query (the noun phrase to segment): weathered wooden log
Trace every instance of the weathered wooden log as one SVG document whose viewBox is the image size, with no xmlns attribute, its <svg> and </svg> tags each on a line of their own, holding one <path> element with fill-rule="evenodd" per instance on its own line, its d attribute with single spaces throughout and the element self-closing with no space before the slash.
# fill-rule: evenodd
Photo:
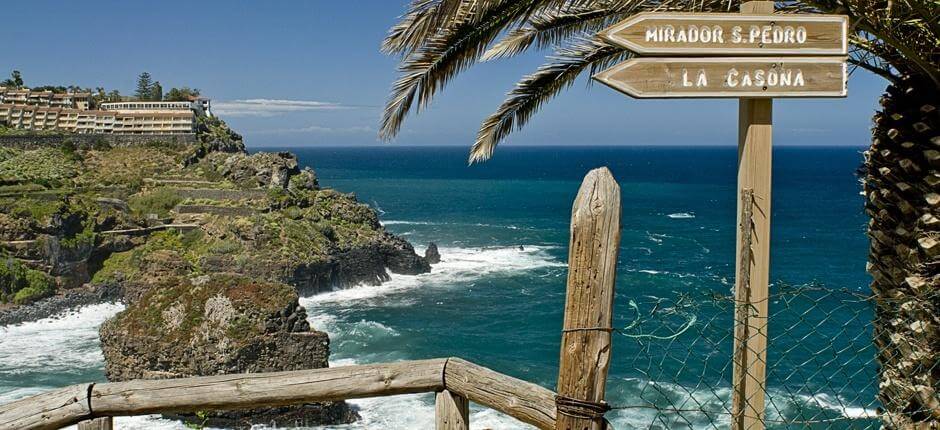
<svg viewBox="0 0 940 430">
<path fill-rule="evenodd" d="M 467 399 L 448 390 L 444 390 L 436 394 L 435 414 L 435 430 L 469 430 L 469 403 Z"/>
<path fill-rule="evenodd" d="M 91 416 L 88 400 L 88 394 L 91 387 L 89 383 L 70 386 L 22 399 L 0 406 L 0 430 L 55 429 L 76 423 Z"/>
<path fill-rule="evenodd" d="M 583 181 L 573 205 L 570 231 L 569 267 L 557 389 L 559 398 L 572 407 L 568 410 L 559 405 L 555 429 L 586 429 L 601 430 L 605 428 L 602 405 L 604 400 L 611 350 L 611 334 L 615 279 L 621 232 L 621 209 L 620 188 L 607 168 L 598 168 L 588 173 Z"/>
<path fill-rule="evenodd" d="M 227 410 L 290 405 L 302 403 L 439 391 L 444 390 L 443 379 L 445 358 L 384 364 L 361 365 L 298 371 L 246 374 L 238 374 L 163 380 L 138 380 L 94 385 L 91 391 L 91 408 L 96 416 L 115 416 L 173 412 L 190 412 L 198 410 Z"/>
<path fill-rule="evenodd" d="M 481 405 L 494 409 L 541 429 L 555 429 L 556 412 L 553 392 L 541 386 L 508 376 L 458 358 L 449 358 L 444 370 L 444 381 L 448 390 Z"/>
<path fill-rule="evenodd" d="M 113 419 L 110 417 L 101 417 L 78 423 L 77 430 L 113 430 Z"/>
</svg>

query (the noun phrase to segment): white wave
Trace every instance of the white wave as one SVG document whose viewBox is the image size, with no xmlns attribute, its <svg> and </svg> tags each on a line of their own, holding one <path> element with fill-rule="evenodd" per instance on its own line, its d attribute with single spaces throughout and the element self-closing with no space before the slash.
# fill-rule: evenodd
<svg viewBox="0 0 940 430">
<path fill-rule="evenodd" d="M 678 213 L 672 213 L 667 215 L 667 217 L 674 219 L 690 219 L 695 218 L 695 217 L 694 213 L 685 212 L 682 212 Z"/>
<path fill-rule="evenodd" d="M 421 221 L 417 221 L 395 220 L 383 220 L 379 222 L 384 226 L 393 225 L 439 225 L 436 223 Z"/>
<path fill-rule="evenodd" d="M 704 428 L 726 428 L 730 423 L 730 413 L 732 388 L 720 385 L 708 388 L 697 388 L 669 382 L 649 381 L 638 378 L 624 378 L 629 383 L 621 392 L 631 398 L 624 403 L 634 405 L 650 405 L 650 401 L 656 401 L 661 406 L 685 410 L 681 412 L 660 411 L 652 407 L 643 407 L 613 410 L 608 416 L 617 428 L 647 428 L 658 423 L 676 421 L 683 423 L 687 422 L 695 429 Z M 814 412 L 805 408 L 828 410 L 835 412 L 848 419 L 874 419 L 878 416 L 876 410 L 852 405 L 841 397 L 830 393 L 819 393 L 812 395 L 796 394 L 780 389 L 769 389 L 766 404 L 767 419 L 777 421 L 797 421 L 814 416 Z M 800 410 L 804 410 L 810 416 L 802 418 Z"/>
<path fill-rule="evenodd" d="M 859 419 L 860 418 L 870 418 L 874 419 L 878 417 L 878 410 L 857 406 L 847 405 L 845 401 L 841 398 L 828 393 L 818 393 L 811 396 L 800 396 L 802 400 L 808 404 L 813 405 L 836 412 L 847 418 Z"/>
<path fill-rule="evenodd" d="M 98 343 L 98 328 L 104 321 L 124 308 L 123 304 L 107 303 L 87 306 L 60 316 L 52 317 L 13 326 L 0 327 L 0 374 L 45 373 L 55 372 L 64 373 L 75 373 L 85 369 L 100 368 L 103 358 Z"/>
<path fill-rule="evenodd" d="M 665 238 L 671 238 L 671 236 L 664 234 L 651 233 L 647 231 L 647 239 L 658 244 L 662 244 Z"/>
<path fill-rule="evenodd" d="M 323 293 L 301 299 L 301 303 L 309 309 L 317 303 L 325 303 L 369 299 L 420 287 L 447 287 L 456 283 L 476 280 L 497 273 L 512 273 L 552 267 L 563 267 L 567 266 L 546 252 L 551 247 L 537 246 L 525 246 L 522 250 L 515 247 L 485 248 L 465 248 L 451 247 L 439 249 L 442 259 L 440 263 L 433 265 L 431 272 L 417 275 L 408 275 L 390 274 L 390 280 L 378 286 L 364 285 Z"/>
<path fill-rule="evenodd" d="M 490 228 L 500 228 L 513 230 L 528 229 L 532 228 L 521 227 L 511 224 L 507 225 L 483 223 L 456 223 L 438 222 L 420 221 L 398 220 L 383 220 L 379 222 L 384 226 L 397 225 L 440 225 L 463 226 L 485 227 Z"/>
<path fill-rule="evenodd" d="M 662 270 L 646 269 L 637 269 L 627 268 L 626 271 L 632 273 L 642 273 L 650 275 L 662 275 L 674 277 L 679 278 L 698 278 L 699 275 L 692 273 L 681 273 Z"/>
</svg>

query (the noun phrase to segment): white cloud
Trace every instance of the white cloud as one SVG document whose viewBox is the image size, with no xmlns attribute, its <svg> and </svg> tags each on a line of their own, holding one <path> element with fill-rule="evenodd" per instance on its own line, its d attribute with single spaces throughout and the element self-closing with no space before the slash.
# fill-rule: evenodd
<svg viewBox="0 0 940 430">
<path fill-rule="evenodd" d="M 373 134 L 377 132 L 375 128 L 367 126 L 329 127 L 315 125 L 298 128 L 287 128 L 249 131 L 245 134 Z"/>
<path fill-rule="evenodd" d="M 244 116 L 269 117 L 292 112 L 335 110 L 353 109 L 358 107 L 339 103 L 301 100 L 269 99 L 245 99 L 241 100 L 218 101 L 213 103 L 212 109 L 214 113 L 225 116 Z"/>
</svg>

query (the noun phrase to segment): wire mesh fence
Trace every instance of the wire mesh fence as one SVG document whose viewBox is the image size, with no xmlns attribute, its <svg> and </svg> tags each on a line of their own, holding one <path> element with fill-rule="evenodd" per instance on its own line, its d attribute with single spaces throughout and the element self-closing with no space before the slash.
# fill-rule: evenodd
<svg viewBox="0 0 940 430">
<path fill-rule="evenodd" d="M 933 351 L 940 349 L 934 326 L 925 326 L 918 330 L 898 330 L 897 324 L 919 325 L 915 322 L 898 320 L 908 299 L 889 300 L 847 290 L 835 290 L 812 284 L 796 287 L 776 283 L 767 301 L 769 312 L 762 332 L 751 335 L 767 335 L 766 350 L 758 351 L 759 365 L 744 368 L 748 376 L 759 380 L 763 399 L 744 397 L 747 406 L 764 412 L 757 421 L 764 427 L 774 429 L 807 428 L 821 429 L 938 428 L 938 377 L 940 366 Z M 627 338 L 629 353 L 618 353 L 617 367 L 631 369 L 630 401 L 616 405 L 609 415 L 621 422 L 629 421 L 639 428 L 668 429 L 727 429 L 741 416 L 735 405 L 735 320 L 740 306 L 731 295 L 700 293 L 676 293 L 670 297 L 640 296 L 630 300 L 631 317 L 618 332 Z M 909 380 L 893 382 L 907 388 L 885 396 L 886 375 L 905 369 Z M 925 299 L 940 305 L 940 294 Z M 900 403 L 887 410 L 882 405 L 887 401 Z"/>
</svg>

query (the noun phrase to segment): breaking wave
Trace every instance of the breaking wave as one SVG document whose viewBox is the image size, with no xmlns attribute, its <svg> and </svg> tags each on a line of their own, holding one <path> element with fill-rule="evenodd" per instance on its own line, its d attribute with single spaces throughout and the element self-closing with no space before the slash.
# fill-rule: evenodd
<svg viewBox="0 0 940 430">
<path fill-rule="evenodd" d="M 433 265 L 431 272 L 417 275 L 408 275 L 390 274 L 390 280 L 380 285 L 362 285 L 350 288 L 336 290 L 301 299 L 301 304 L 306 306 L 323 303 L 370 299 L 402 291 L 423 287 L 432 287 L 445 288 L 456 283 L 476 280 L 497 273 L 515 273 L 550 267 L 566 267 L 565 263 L 560 262 L 546 251 L 555 247 L 537 246 L 524 246 L 520 249 L 515 247 L 478 248 L 443 247 L 439 249 L 442 259 L 440 263 Z"/>
</svg>

